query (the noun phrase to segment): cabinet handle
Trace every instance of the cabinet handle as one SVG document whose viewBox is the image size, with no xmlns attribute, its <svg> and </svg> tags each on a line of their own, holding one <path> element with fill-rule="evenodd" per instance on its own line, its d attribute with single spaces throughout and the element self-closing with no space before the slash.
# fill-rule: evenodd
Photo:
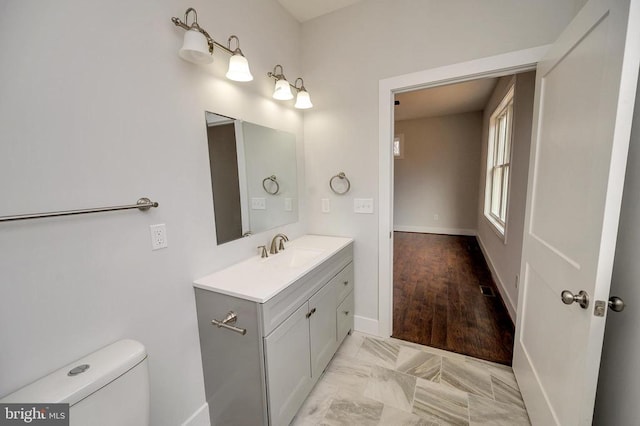
<svg viewBox="0 0 640 426">
<path fill-rule="evenodd" d="M 349 311 L 343 311 L 344 314 L 348 316 L 349 315 Z"/>
<path fill-rule="evenodd" d="M 349 281 L 347 280 L 342 283 L 346 286 L 349 284 Z"/>
<path fill-rule="evenodd" d="M 210 324 L 215 325 L 219 328 L 225 328 L 232 331 L 236 332 L 242 335 L 246 335 L 246 329 L 237 327 L 233 325 L 237 320 L 237 314 L 232 311 L 230 311 L 227 315 L 222 321 L 215 319 L 212 320 Z"/>
<path fill-rule="evenodd" d="M 316 308 L 313 308 L 311 311 L 306 314 L 306 318 L 310 318 L 310 316 L 314 314 L 316 312 Z"/>
</svg>

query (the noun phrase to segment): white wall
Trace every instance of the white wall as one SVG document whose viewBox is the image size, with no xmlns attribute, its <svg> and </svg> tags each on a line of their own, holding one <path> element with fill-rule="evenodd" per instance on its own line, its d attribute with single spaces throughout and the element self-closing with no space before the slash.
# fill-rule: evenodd
<svg viewBox="0 0 640 426">
<path fill-rule="evenodd" d="M 134 203 L 140 195 L 159 201 L 160 207 L 146 213 L 130 211 L 0 224 L 0 397 L 116 339 L 128 337 L 142 341 L 149 353 L 151 384 L 151 424 L 176 425 L 183 422 L 205 403 L 192 280 L 255 253 L 277 230 L 216 247 L 204 115 L 205 109 L 297 134 L 300 187 L 304 188 L 301 115 L 288 103 L 276 103 L 269 98 L 274 83 L 265 76 L 279 62 L 290 76 L 299 75 L 300 27 L 274 0 L 231 1 L 121 0 L 104 1 L 62 0 L 53 2 L 30 0 L 4 0 L 0 8 L 0 118 L 0 215 Z M 218 41 L 226 42 L 228 35 L 238 34 L 256 80 L 248 84 L 224 80 L 228 55 L 217 51 L 214 65 L 198 66 L 182 61 L 177 54 L 184 32 L 169 22 L 172 15 L 182 18 L 187 6 L 197 7 L 199 22 Z M 166 223 L 169 248 L 151 252 L 149 224 Z M 304 231 L 304 222 L 280 229 L 295 237 Z"/>
<path fill-rule="evenodd" d="M 484 111 L 479 198 L 477 209 L 477 218 L 478 240 L 510 314 L 514 322 L 517 304 L 518 292 L 516 285 L 516 276 L 520 271 L 529 162 L 535 82 L 535 72 L 531 71 L 513 76 L 501 77 Z M 488 134 L 490 117 L 509 89 L 515 83 L 512 152 L 510 174 L 510 184 L 507 211 L 507 225 L 504 239 L 500 237 L 484 214 Z"/>
<path fill-rule="evenodd" d="M 631 425 L 638 423 L 638 410 L 637 403 L 640 399 L 640 337 L 637 326 L 640 322 L 640 264 L 637 259 L 640 248 L 640 226 L 638 222 L 640 215 L 640 84 L 636 96 L 634 116 L 625 183 L 610 295 L 621 297 L 626 304 L 625 311 L 618 313 L 608 310 L 601 364 L 594 416 L 594 425 Z"/>
<path fill-rule="evenodd" d="M 577 11 L 575 0 L 505 1 L 493 0 L 428 1 L 418 0 L 369 0 L 305 23 L 302 28 L 303 40 L 302 60 L 305 84 L 313 99 L 314 108 L 305 114 L 306 195 L 311 232 L 353 236 L 355 240 L 355 294 L 356 326 L 366 323 L 371 331 L 377 327 L 378 310 L 378 213 L 371 215 L 353 214 L 353 198 L 378 198 L 378 80 L 407 73 L 546 44 L 553 41 Z M 353 190 L 345 196 L 336 196 L 328 188 L 328 179 L 339 171 L 344 171 L 351 180 Z M 331 214 L 321 214 L 321 198 L 331 198 Z"/>
<path fill-rule="evenodd" d="M 482 111 L 427 118 L 395 121 L 395 134 L 404 134 L 404 158 L 394 160 L 394 230 L 401 231 L 475 235 L 477 222 L 478 180 L 480 165 L 482 126 Z"/>
</svg>

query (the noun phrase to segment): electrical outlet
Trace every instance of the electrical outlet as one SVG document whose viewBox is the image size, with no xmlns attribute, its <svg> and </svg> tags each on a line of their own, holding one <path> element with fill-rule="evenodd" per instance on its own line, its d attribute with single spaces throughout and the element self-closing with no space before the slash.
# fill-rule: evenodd
<svg viewBox="0 0 640 426">
<path fill-rule="evenodd" d="M 168 247 L 167 239 L 166 226 L 165 224 L 158 224 L 154 225 L 150 225 L 151 241 L 152 246 L 152 250 L 156 250 Z"/>
<path fill-rule="evenodd" d="M 323 198 L 322 200 L 321 198 L 322 206 L 322 212 L 325 213 L 329 213 L 330 211 L 330 200 L 327 198 Z"/>
<path fill-rule="evenodd" d="M 354 211 L 355 213 L 366 214 L 372 214 L 373 212 L 373 199 L 354 199 Z"/>
</svg>

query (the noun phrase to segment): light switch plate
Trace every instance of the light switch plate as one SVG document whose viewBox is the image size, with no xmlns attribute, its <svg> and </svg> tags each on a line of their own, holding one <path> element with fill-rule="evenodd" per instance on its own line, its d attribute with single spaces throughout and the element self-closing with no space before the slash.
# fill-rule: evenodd
<svg viewBox="0 0 640 426">
<path fill-rule="evenodd" d="M 254 210 L 266 210 L 266 199 L 264 198 L 251 198 L 251 209 Z"/>
<path fill-rule="evenodd" d="M 354 211 L 355 213 L 364 214 L 373 214 L 373 199 L 369 198 L 365 199 L 354 199 Z"/>
<path fill-rule="evenodd" d="M 289 212 L 293 210 L 292 203 L 292 198 L 285 198 L 284 201 L 284 210 Z"/>
<path fill-rule="evenodd" d="M 329 213 L 330 211 L 330 201 L 328 198 L 324 198 L 320 201 L 322 201 L 322 212 L 325 213 Z"/>
</svg>

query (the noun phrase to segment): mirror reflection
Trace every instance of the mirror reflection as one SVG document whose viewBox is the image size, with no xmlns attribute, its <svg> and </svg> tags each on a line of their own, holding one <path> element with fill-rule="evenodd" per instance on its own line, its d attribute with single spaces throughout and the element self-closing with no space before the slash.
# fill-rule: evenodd
<svg viewBox="0 0 640 426">
<path fill-rule="evenodd" d="M 297 179 L 295 141 L 295 135 L 282 131 L 212 113 L 205 112 L 214 209 L 217 243 L 222 244 L 249 235 L 298 221 Z"/>
</svg>

